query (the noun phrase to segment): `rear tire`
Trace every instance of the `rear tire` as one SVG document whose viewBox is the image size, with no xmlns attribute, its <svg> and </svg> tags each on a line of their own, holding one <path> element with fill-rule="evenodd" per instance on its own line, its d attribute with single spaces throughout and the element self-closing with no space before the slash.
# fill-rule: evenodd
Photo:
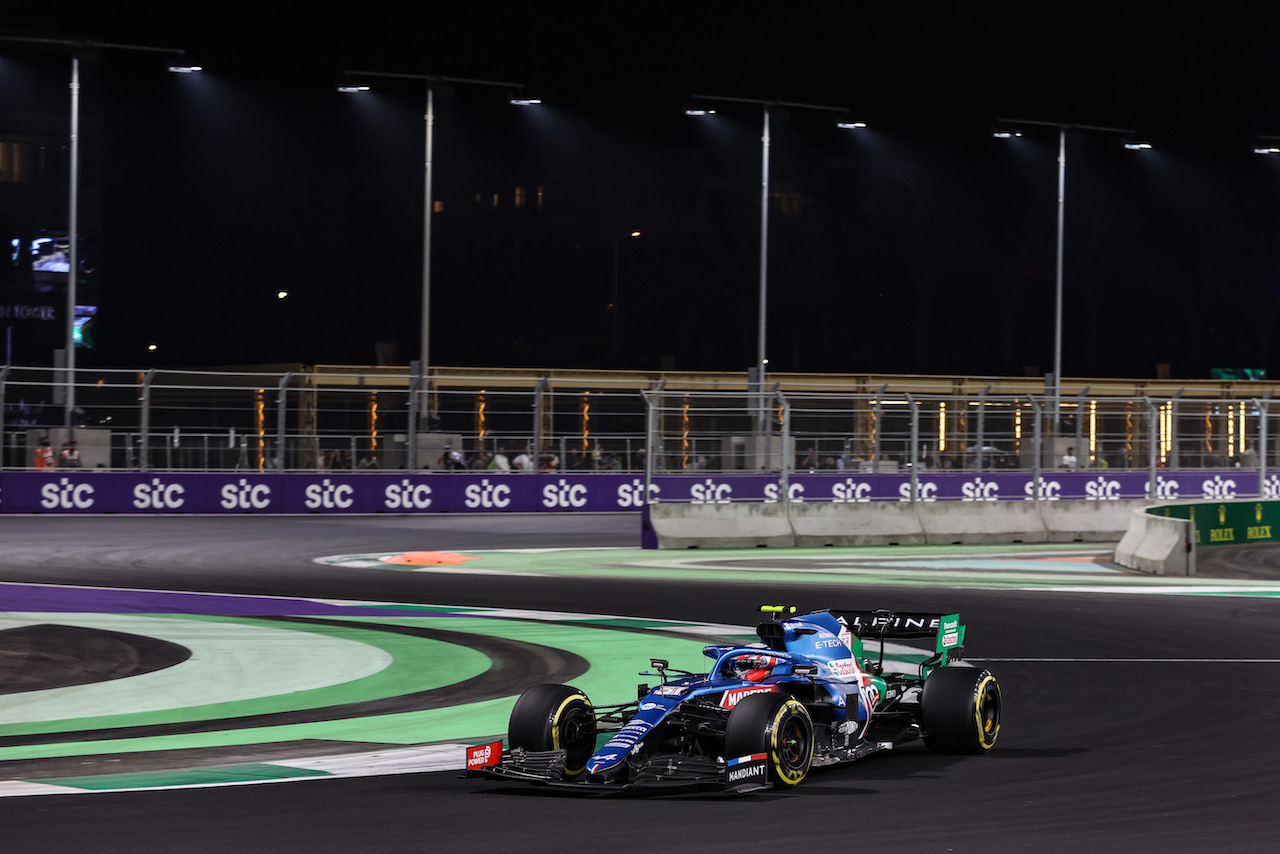
<svg viewBox="0 0 1280 854">
<path fill-rule="evenodd" d="M 926 679 L 921 695 L 921 725 L 925 732 L 924 742 L 931 751 L 952 754 L 981 754 L 994 747 L 999 732 L 1001 709 L 1001 695 L 997 680 L 989 671 L 966 667 L 947 666 L 934 670 Z"/>
<path fill-rule="evenodd" d="M 798 701 L 788 695 L 776 693 L 763 693 L 746 696 L 731 711 L 726 727 L 724 749 L 725 759 L 762 753 L 767 755 L 768 777 L 774 788 L 790 788 L 801 782 L 810 768 L 814 745 L 814 727 L 807 709 Z"/>
<path fill-rule="evenodd" d="M 587 695 L 575 688 L 559 684 L 540 684 L 531 687 L 522 693 L 512 710 L 508 728 L 508 739 L 511 749 L 520 748 L 531 751 L 566 750 L 564 776 L 571 778 L 581 774 L 595 749 L 596 739 L 596 723 L 593 709 Z"/>
</svg>

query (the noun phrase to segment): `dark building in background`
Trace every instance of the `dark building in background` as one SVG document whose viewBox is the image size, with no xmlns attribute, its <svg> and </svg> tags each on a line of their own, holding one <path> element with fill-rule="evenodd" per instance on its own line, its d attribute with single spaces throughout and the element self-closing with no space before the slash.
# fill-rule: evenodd
<svg viewBox="0 0 1280 854">
<path fill-rule="evenodd" d="M 70 108 L 71 53 L 68 49 L 7 51 L 2 68 L 5 79 L 4 94 L 0 99 L 0 238 L 3 242 L 3 262 L 0 266 L 0 354 L 5 364 L 39 366 L 59 364 L 66 341 L 67 280 L 70 273 Z M 80 98 L 79 145 L 77 318 L 79 347 L 93 344 L 93 317 L 97 310 L 96 275 L 97 240 L 101 230 L 102 200 L 100 173 L 101 129 L 98 56 L 92 51 L 80 52 Z"/>
</svg>

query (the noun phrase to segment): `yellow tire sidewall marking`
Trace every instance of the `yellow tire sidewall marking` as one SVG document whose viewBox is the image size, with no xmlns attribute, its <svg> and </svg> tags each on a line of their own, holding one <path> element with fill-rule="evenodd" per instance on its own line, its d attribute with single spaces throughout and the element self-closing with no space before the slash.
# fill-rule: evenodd
<svg viewBox="0 0 1280 854">
<path fill-rule="evenodd" d="M 560 723 L 562 715 L 567 707 L 576 700 L 581 700 L 589 709 L 592 705 L 583 693 L 575 693 L 564 700 L 555 711 L 551 718 L 551 725 L 553 749 L 562 749 L 560 737 Z M 581 768 L 575 769 L 565 768 L 565 773 L 570 776 L 575 776 L 579 774 L 585 769 L 585 765 Z"/>
<path fill-rule="evenodd" d="M 773 719 L 771 726 L 770 742 L 771 746 L 771 760 L 778 779 L 787 785 L 794 786 L 803 780 L 807 772 L 808 765 L 812 762 L 813 738 L 809 739 L 808 747 L 809 755 L 803 769 L 797 774 L 790 774 L 782 766 L 780 762 L 780 748 L 779 741 L 782 722 L 787 713 L 793 711 L 807 718 L 807 712 L 802 704 L 792 698 L 780 706 Z"/>
<path fill-rule="evenodd" d="M 996 740 L 999 730 L 999 718 L 993 721 L 994 728 L 988 732 L 984 723 L 983 716 L 985 705 L 984 699 L 990 686 L 994 688 L 997 705 L 1000 697 L 999 687 L 994 676 L 989 673 L 975 687 L 974 704 L 975 725 L 978 745 L 984 751 L 992 748 Z"/>
</svg>

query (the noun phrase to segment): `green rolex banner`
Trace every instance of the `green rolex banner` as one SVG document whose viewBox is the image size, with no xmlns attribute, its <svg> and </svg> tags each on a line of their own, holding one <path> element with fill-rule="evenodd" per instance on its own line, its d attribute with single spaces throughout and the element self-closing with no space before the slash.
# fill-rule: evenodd
<svg viewBox="0 0 1280 854">
<path fill-rule="evenodd" d="M 1268 501 L 1208 502 L 1195 504 L 1173 505 L 1154 509 L 1150 512 L 1168 517 L 1187 519 L 1195 523 L 1196 545 L 1219 545 L 1274 541 L 1280 538 L 1280 502 Z"/>
</svg>

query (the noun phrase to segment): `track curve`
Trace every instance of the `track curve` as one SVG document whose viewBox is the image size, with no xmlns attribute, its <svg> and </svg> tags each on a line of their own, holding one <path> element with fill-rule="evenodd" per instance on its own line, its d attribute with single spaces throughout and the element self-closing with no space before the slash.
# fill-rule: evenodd
<svg viewBox="0 0 1280 854">
<path fill-rule="evenodd" d="M 970 628 L 967 655 L 998 673 L 1004 692 L 1005 714 L 999 745 L 986 757 L 940 757 L 914 747 L 814 775 L 793 792 L 739 799 L 680 797 L 641 801 L 567 798 L 440 773 L 342 779 L 248 787 L 42 798 L 36 811 L 19 799 L 0 799 L 7 850 L 190 851 L 412 851 L 480 848 L 650 850 L 657 845 L 740 851 L 859 845 L 913 851 L 1137 851 L 1274 850 L 1271 803 L 1280 751 L 1274 728 L 1280 717 L 1280 650 L 1275 634 L 1280 601 L 1253 595 L 1195 596 L 893 585 L 741 578 L 654 581 L 620 572 L 594 577 L 499 576 L 360 571 L 311 563 L 318 555 L 395 550 L 638 545 L 632 517 L 350 519 L 340 525 L 328 519 L 4 519 L 0 580 L 432 603 L 619 614 L 724 623 L 747 623 L 760 601 L 788 601 L 807 607 L 863 606 L 960 611 Z M 1247 565 L 1230 561 L 1230 571 L 1249 575 Z"/>
</svg>

